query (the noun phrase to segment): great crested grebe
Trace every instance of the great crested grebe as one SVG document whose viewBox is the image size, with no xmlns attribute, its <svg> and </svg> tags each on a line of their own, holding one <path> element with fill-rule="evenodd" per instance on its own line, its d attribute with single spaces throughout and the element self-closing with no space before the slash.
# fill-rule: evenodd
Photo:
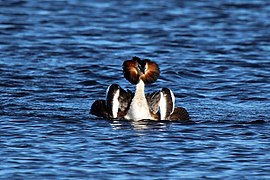
<svg viewBox="0 0 270 180">
<path fill-rule="evenodd" d="M 170 89 L 166 88 L 162 88 L 161 91 L 154 92 L 150 94 L 145 94 L 144 87 L 145 89 L 145 84 L 149 84 L 153 83 L 159 78 L 160 72 L 158 65 L 154 62 L 148 59 L 141 60 L 141 59 L 137 57 L 133 57 L 132 60 L 128 60 L 123 63 L 123 69 L 124 77 L 131 83 L 136 85 L 135 93 L 133 93 L 129 90 L 126 91 L 116 84 L 113 84 L 109 86 L 106 92 L 106 100 L 97 100 L 92 104 L 91 108 L 90 113 L 97 116 L 112 119 L 125 119 L 140 120 L 144 119 L 159 120 L 189 120 L 189 115 L 185 108 L 179 107 L 175 107 L 175 97 L 173 93 Z"/>
</svg>

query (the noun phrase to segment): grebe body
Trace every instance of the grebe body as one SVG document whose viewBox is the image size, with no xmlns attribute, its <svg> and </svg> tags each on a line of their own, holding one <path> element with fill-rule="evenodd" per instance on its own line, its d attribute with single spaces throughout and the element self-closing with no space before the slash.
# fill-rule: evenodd
<svg viewBox="0 0 270 180">
<path fill-rule="evenodd" d="M 189 115 L 185 108 L 179 107 L 175 107 L 175 97 L 172 91 L 168 88 L 162 88 L 161 91 L 154 92 L 150 94 L 145 94 L 145 85 L 153 83 L 159 78 L 160 72 L 158 65 L 154 62 L 147 59 L 143 60 L 134 56 L 132 60 L 128 60 L 123 63 L 123 73 L 125 78 L 132 84 L 136 85 L 135 93 L 133 93 L 129 90 L 126 91 L 116 84 L 113 84 L 109 86 L 106 92 L 106 100 L 97 100 L 92 104 L 90 112 L 92 114 L 100 117 L 112 119 L 125 119 L 140 120 L 144 119 L 159 120 L 189 120 Z"/>
</svg>

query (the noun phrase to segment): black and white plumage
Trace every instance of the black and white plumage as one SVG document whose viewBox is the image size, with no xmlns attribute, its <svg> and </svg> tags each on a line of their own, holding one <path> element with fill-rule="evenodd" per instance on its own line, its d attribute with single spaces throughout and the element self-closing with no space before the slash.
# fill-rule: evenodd
<svg viewBox="0 0 270 180">
<path fill-rule="evenodd" d="M 188 120 L 189 116 L 188 112 L 182 107 L 175 107 L 175 97 L 172 91 L 168 88 L 164 88 L 160 91 L 154 92 L 150 94 L 145 94 L 144 87 L 145 89 L 145 84 L 149 84 L 153 83 L 159 78 L 160 72 L 158 65 L 154 62 L 148 59 L 143 60 L 134 56 L 132 60 L 128 60 L 123 63 L 123 73 L 125 78 L 131 83 L 136 85 L 136 89 L 134 93 L 129 90 L 126 91 L 116 84 L 113 84 L 108 87 L 106 94 L 106 100 L 96 100 L 93 104 L 90 111 L 91 114 L 101 117 L 113 119 L 126 119 L 139 120 L 143 119 L 160 120 Z"/>
</svg>

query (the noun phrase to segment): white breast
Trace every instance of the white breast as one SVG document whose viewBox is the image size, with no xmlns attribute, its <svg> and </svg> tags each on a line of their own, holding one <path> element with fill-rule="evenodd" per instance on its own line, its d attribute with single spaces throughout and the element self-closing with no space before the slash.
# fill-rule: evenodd
<svg viewBox="0 0 270 180">
<path fill-rule="evenodd" d="M 127 114 L 125 117 L 127 119 L 139 120 L 146 119 L 154 119 L 151 116 L 148 104 L 145 98 L 142 98 L 134 97 L 131 104 Z"/>
<path fill-rule="evenodd" d="M 136 84 L 136 89 L 135 94 L 130 105 L 130 107 L 125 117 L 127 119 L 139 120 L 144 119 L 153 119 L 151 116 L 148 103 L 145 97 L 144 90 L 144 84 L 142 80 L 141 79 L 137 85 Z"/>
</svg>

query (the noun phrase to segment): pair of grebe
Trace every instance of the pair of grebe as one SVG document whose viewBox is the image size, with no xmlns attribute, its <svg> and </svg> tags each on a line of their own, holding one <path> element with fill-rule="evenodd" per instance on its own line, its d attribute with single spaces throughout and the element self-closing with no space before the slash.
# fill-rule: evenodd
<svg viewBox="0 0 270 180">
<path fill-rule="evenodd" d="M 123 70 L 124 76 L 128 81 L 136 86 L 135 94 L 128 90 L 126 91 L 116 84 L 113 84 L 108 87 L 106 94 L 106 100 L 97 100 L 92 104 L 91 108 L 90 113 L 96 116 L 112 119 L 123 119 L 140 120 L 144 119 L 157 120 L 189 120 L 189 115 L 185 108 L 181 107 L 175 107 L 175 97 L 172 91 L 168 88 L 163 88 L 159 91 L 149 94 L 145 94 L 145 84 L 150 84 L 155 82 L 158 78 L 160 74 L 159 66 L 154 62 L 148 59 L 141 60 L 141 59 L 137 57 L 133 57 L 132 60 L 128 60 L 123 63 Z"/>
</svg>

